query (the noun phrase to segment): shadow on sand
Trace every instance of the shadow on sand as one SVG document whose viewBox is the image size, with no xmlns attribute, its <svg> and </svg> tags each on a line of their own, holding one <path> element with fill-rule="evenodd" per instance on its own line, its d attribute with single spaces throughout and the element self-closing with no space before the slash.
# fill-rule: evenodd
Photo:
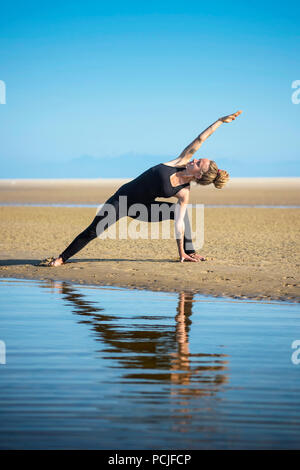
<svg viewBox="0 0 300 470">
<path fill-rule="evenodd" d="M 165 262 L 172 263 L 176 263 L 180 260 L 168 259 L 169 258 L 163 259 L 135 258 L 131 259 L 113 258 L 102 258 L 104 259 L 98 258 L 91 258 L 89 259 L 76 259 L 68 260 L 63 266 L 70 264 L 82 263 L 97 262 L 143 262 L 160 263 Z M 32 265 L 32 266 L 44 268 L 46 266 L 39 266 L 40 259 L 7 259 L 3 260 L 0 260 L 0 266 L 8 267 L 9 266 L 15 266 Z"/>
</svg>

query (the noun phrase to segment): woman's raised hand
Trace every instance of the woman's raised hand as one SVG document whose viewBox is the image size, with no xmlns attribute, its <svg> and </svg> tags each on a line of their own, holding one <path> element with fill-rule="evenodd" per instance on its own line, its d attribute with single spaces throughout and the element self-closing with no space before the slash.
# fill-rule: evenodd
<svg viewBox="0 0 300 470">
<path fill-rule="evenodd" d="M 237 112 L 230 115 L 225 116 L 220 118 L 219 120 L 225 123 L 229 123 L 236 119 L 236 117 L 240 115 L 242 113 L 241 109 L 240 111 L 237 111 Z"/>
</svg>

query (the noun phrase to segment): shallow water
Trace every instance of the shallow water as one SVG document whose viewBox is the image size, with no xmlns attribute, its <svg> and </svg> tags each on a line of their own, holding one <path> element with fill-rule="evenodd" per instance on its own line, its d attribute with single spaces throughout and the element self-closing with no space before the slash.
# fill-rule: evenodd
<svg viewBox="0 0 300 470">
<path fill-rule="evenodd" d="M 0 283 L 1 300 L 0 325 L 0 338 L 6 345 L 6 364 L 0 364 L 0 448 L 37 449 L 41 448 L 148 449 L 186 449 L 299 448 L 300 422 L 299 392 L 300 366 L 292 362 L 292 342 L 300 338 L 300 305 L 292 303 L 243 301 L 213 298 L 187 293 L 166 293 L 75 285 L 67 282 L 2 279 Z"/>
</svg>

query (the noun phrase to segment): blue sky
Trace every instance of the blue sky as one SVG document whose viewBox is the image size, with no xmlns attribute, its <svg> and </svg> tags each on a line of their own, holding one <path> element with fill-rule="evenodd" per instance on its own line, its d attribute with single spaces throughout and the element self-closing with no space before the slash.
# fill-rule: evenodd
<svg viewBox="0 0 300 470">
<path fill-rule="evenodd" d="M 233 176 L 300 176 L 299 151 L 300 104 L 292 104 L 292 82 L 300 79 L 299 55 L 300 35 L 299 3 L 293 2 L 218 2 L 101 2 L 29 2 L 2 3 L 0 21 L 0 79 L 6 83 L 6 104 L 0 104 L 0 144 L 1 178 L 132 177 L 151 166 L 175 157 L 204 129 L 222 115 L 242 109 L 244 113 L 234 123 L 222 125 L 204 144 L 195 156 L 213 159 Z"/>
</svg>

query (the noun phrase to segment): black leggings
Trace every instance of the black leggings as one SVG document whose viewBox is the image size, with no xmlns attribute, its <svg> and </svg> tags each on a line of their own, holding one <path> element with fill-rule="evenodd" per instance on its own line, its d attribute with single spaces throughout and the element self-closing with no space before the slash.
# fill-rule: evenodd
<svg viewBox="0 0 300 470">
<path fill-rule="evenodd" d="M 175 216 L 175 204 L 167 202 L 151 201 L 153 202 L 142 205 L 146 209 L 136 213 L 133 206 L 131 211 L 126 209 L 130 207 L 132 203 L 127 202 L 127 205 L 120 207 L 119 195 L 115 194 L 111 198 L 107 200 L 93 220 L 91 224 L 73 240 L 69 246 L 59 255 L 63 260 L 64 262 L 86 246 L 90 241 L 94 239 L 106 230 L 110 226 L 122 217 L 127 216 L 138 220 L 150 222 L 160 222 L 164 220 L 174 220 Z M 183 243 L 185 252 L 188 254 L 195 253 L 192 242 L 191 231 L 187 210 L 184 219 L 185 230 Z M 106 206 L 108 204 L 112 205 L 114 209 L 114 217 L 109 218 Z M 167 205 L 168 209 L 164 211 L 163 209 L 163 205 Z M 151 212 L 151 205 L 155 212 L 153 215 L 153 209 Z M 106 219 L 105 224 L 100 222 Z M 161 210 L 158 209 L 161 205 Z M 125 211 L 123 209 L 125 206 Z"/>
</svg>

